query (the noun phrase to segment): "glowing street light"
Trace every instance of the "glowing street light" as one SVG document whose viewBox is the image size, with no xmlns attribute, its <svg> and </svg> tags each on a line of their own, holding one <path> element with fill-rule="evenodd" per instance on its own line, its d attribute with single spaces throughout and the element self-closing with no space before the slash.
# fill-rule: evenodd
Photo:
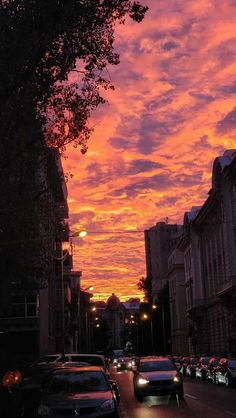
<svg viewBox="0 0 236 418">
<path fill-rule="evenodd" d="M 85 230 L 79 230 L 81 231 L 77 231 L 71 234 L 70 237 L 78 237 L 82 238 L 86 236 L 87 236 L 87 231 Z"/>
</svg>

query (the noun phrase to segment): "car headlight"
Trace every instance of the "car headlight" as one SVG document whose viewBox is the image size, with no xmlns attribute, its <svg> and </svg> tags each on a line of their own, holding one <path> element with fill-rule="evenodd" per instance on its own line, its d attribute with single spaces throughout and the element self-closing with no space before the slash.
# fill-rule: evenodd
<svg viewBox="0 0 236 418">
<path fill-rule="evenodd" d="M 113 411 L 114 409 L 114 401 L 112 400 L 108 400 L 106 401 L 100 405 L 100 411 L 106 412 Z"/>
<path fill-rule="evenodd" d="M 173 380 L 175 383 L 179 383 L 180 382 L 180 378 L 177 376 L 176 375 L 173 379 Z"/>
<path fill-rule="evenodd" d="M 115 360 L 113 361 L 115 365 L 117 363 L 117 359 L 113 359 Z"/>
<path fill-rule="evenodd" d="M 130 361 L 128 364 L 128 367 L 132 367 L 132 363 Z"/>
<path fill-rule="evenodd" d="M 117 367 L 121 367 L 121 364 L 119 363 L 117 363 Z"/>
<path fill-rule="evenodd" d="M 51 410 L 47 405 L 41 404 L 40 404 L 38 408 L 38 415 L 41 416 L 47 415 L 51 415 L 52 411 Z"/>
<path fill-rule="evenodd" d="M 143 385 L 150 383 L 149 382 L 149 381 L 143 378 L 139 378 L 138 380 L 138 384 Z"/>
<path fill-rule="evenodd" d="M 135 361 L 132 361 L 132 366 L 136 365 L 135 364 Z"/>
</svg>

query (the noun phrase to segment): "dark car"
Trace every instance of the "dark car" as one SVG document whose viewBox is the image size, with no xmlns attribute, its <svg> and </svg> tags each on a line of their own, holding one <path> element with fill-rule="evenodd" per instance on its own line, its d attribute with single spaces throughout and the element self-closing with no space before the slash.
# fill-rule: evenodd
<svg viewBox="0 0 236 418">
<path fill-rule="evenodd" d="M 206 380 L 207 370 L 208 372 L 208 366 L 210 359 L 210 357 L 200 357 L 200 358 L 195 368 L 195 376 L 196 378 L 200 378 L 202 380 Z"/>
<path fill-rule="evenodd" d="M 206 379 L 208 382 L 212 382 L 215 383 L 216 372 L 217 368 L 219 365 L 219 359 L 216 357 L 211 357 L 209 361 L 207 370 L 206 375 Z"/>
<path fill-rule="evenodd" d="M 194 378 L 196 374 L 196 368 L 198 361 L 199 360 L 195 357 L 191 357 L 186 367 L 186 376 L 188 376 L 192 378 Z"/>
<path fill-rule="evenodd" d="M 117 361 L 116 365 L 117 371 L 124 370 L 132 370 L 133 366 L 135 366 L 135 360 L 133 358 L 129 357 L 121 357 L 117 359 Z"/>
<path fill-rule="evenodd" d="M 119 399 L 119 392 L 116 383 L 108 380 L 106 375 L 101 367 L 89 366 L 90 367 L 70 368 L 62 368 L 55 371 L 44 385 L 40 404 L 38 408 L 38 416 L 49 417 L 53 415 L 59 418 L 67 416 L 83 416 L 83 418 L 113 418 L 117 417 L 117 410 Z"/>
<path fill-rule="evenodd" d="M 133 381 L 134 387 L 134 394 L 137 400 L 142 400 L 144 396 L 155 395 L 173 395 L 177 394 L 179 398 L 183 398 L 184 394 L 182 377 L 179 373 L 176 368 L 173 364 L 171 360 L 165 357 L 145 357 L 140 359 L 137 369 L 134 373 L 134 377 Z"/>
<path fill-rule="evenodd" d="M 219 364 L 215 371 L 215 383 L 218 384 L 223 384 L 227 387 L 235 386 L 236 382 L 236 359 L 232 359 L 222 358 L 219 360 Z"/>
<path fill-rule="evenodd" d="M 41 364 L 37 364 L 30 366 L 23 371 L 22 392 L 22 398 L 24 406 L 24 418 L 32 418 L 37 416 L 38 405 L 39 405 L 41 399 L 42 389 L 43 386 L 55 371 L 61 368 L 65 368 L 64 363 L 54 363 Z"/>
<path fill-rule="evenodd" d="M 104 355 L 98 354 L 82 353 L 65 353 L 64 355 L 60 354 L 52 354 L 44 356 L 35 361 L 31 366 L 41 366 L 53 363 L 57 364 L 60 363 L 65 363 L 69 364 L 76 363 L 75 366 L 77 366 L 77 364 L 86 363 L 92 366 L 99 366 L 103 368 L 105 372 L 108 376 L 109 378 L 109 372 L 106 361 Z"/>
<path fill-rule="evenodd" d="M 120 349 L 116 350 L 113 350 L 112 353 L 112 361 L 115 366 L 116 366 L 117 363 L 119 359 L 120 358 L 125 356 L 125 354 L 124 350 Z"/>
</svg>

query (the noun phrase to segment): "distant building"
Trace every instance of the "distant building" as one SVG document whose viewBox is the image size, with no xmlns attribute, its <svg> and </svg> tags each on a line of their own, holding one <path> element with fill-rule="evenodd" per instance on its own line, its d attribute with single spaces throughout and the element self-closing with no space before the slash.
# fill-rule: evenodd
<svg viewBox="0 0 236 418">
<path fill-rule="evenodd" d="M 152 284 L 152 297 L 154 302 L 157 296 L 158 296 L 159 290 L 163 288 L 167 282 L 168 278 L 168 255 L 170 250 L 173 245 L 174 240 L 178 237 L 181 230 L 181 226 L 177 225 L 173 225 L 163 222 L 159 222 L 155 225 L 144 232 L 145 240 L 146 266 L 146 270 L 147 276 L 151 278 Z"/>
<path fill-rule="evenodd" d="M 122 334 L 124 327 L 125 308 L 124 307 L 117 296 L 114 293 L 108 298 L 107 303 L 106 314 L 108 326 L 109 326 L 109 349 L 118 348 L 122 347 Z"/>
<path fill-rule="evenodd" d="M 187 320 L 186 309 L 185 277 L 184 262 L 184 257 L 182 251 L 178 247 L 178 243 L 170 252 L 168 258 L 168 271 L 169 293 L 170 308 L 171 324 L 171 335 L 172 353 L 176 355 L 187 355 L 189 351 L 188 342 Z"/>
</svg>

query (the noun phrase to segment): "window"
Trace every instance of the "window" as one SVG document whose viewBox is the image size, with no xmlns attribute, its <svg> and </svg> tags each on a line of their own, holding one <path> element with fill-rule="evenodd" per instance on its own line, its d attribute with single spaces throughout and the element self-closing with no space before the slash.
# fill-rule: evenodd
<svg viewBox="0 0 236 418">
<path fill-rule="evenodd" d="M 12 317 L 37 317 L 38 315 L 38 295 L 26 295 L 28 296 L 22 295 L 12 296 Z"/>
</svg>

